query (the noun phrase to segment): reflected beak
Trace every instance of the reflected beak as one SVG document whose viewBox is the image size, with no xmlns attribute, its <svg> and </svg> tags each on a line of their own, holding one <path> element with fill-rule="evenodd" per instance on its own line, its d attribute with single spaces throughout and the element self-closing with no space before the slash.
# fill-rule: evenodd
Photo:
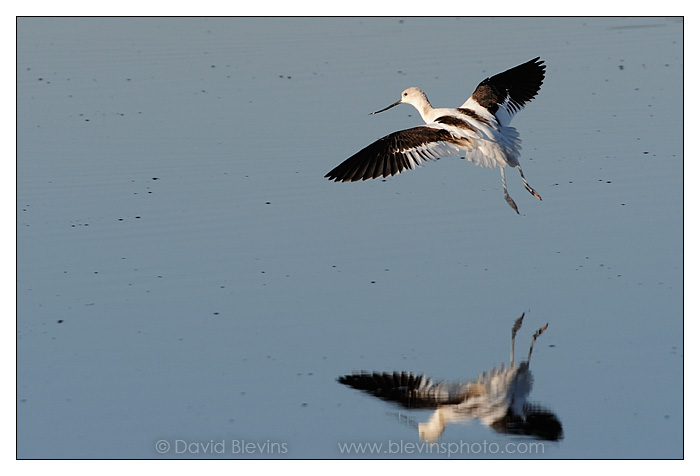
<svg viewBox="0 0 700 476">
<path fill-rule="evenodd" d="M 375 112 L 370 113 L 370 115 L 377 114 L 385 111 L 396 106 L 402 102 L 401 100 L 398 101 L 382 109 Z"/>
</svg>

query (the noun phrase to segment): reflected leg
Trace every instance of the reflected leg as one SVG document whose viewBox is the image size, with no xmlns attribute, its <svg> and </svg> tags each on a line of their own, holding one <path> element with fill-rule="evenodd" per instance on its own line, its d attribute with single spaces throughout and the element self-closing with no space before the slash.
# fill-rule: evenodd
<svg viewBox="0 0 700 476">
<path fill-rule="evenodd" d="M 533 335 L 528 355 L 527 362 L 528 367 L 529 365 L 531 357 L 531 356 L 536 339 L 547 329 L 548 325 L 548 323 L 547 323 L 541 328 Z"/>
<path fill-rule="evenodd" d="M 510 364 L 512 368 L 514 365 L 514 344 L 515 338 L 517 331 L 521 328 L 525 313 L 522 314 L 515 322 L 512 329 L 511 338 L 511 343 Z"/>
</svg>

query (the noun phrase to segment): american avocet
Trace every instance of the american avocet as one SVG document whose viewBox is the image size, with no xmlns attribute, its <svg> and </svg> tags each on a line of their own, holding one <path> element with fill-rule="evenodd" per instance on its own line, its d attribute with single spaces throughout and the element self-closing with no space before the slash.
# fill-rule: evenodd
<svg viewBox="0 0 700 476">
<path fill-rule="evenodd" d="M 511 356 L 509 368 L 504 364 L 489 371 L 483 372 L 476 380 L 467 382 L 433 382 L 432 378 L 405 372 L 362 372 L 338 378 L 340 383 L 362 390 L 384 400 L 391 401 L 410 409 L 436 409 L 428 422 L 418 424 L 419 436 L 426 441 L 435 441 L 441 436 L 447 424 L 464 422 L 476 419 L 502 433 L 526 435 L 540 439 L 556 441 L 563 437 L 562 426 L 556 415 L 542 407 L 527 401 L 534 380 L 529 368 L 534 342 L 547 328 L 547 323 L 533 335 L 527 359 L 516 367 L 514 363 L 514 341 L 525 314 L 516 320 L 511 332 Z"/>
<path fill-rule="evenodd" d="M 350 157 L 324 176 L 336 182 L 356 181 L 391 176 L 421 165 L 423 161 L 435 160 L 442 157 L 463 157 L 477 165 L 491 168 L 500 166 L 505 200 L 518 213 L 517 206 L 508 193 L 504 170 L 506 166 L 517 167 L 526 190 L 541 201 L 540 195 L 527 183 L 518 160 L 521 142 L 517 130 L 508 125 L 515 114 L 536 96 L 544 80 L 545 70 L 544 62 L 537 57 L 525 63 L 482 81 L 473 93 L 460 108 L 433 108 L 424 92 L 415 86 L 403 91 L 400 100 L 385 108 L 370 114 L 382 112 L 402 103 L 411 104 L 418 110 L 426 124 L 387 135 Z"/>
</svg>

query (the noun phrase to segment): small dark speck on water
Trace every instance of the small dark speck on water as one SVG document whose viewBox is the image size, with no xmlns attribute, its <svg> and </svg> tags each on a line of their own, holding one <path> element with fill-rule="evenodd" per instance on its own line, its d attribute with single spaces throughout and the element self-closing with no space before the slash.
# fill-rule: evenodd
<svg viewBox="0 0 700 476">
<path fill-rule="evenodd" d="M 62 319 L 60 319 L 56 321 L 58 322 L 56 323 L 60 324 L 64 322 Z"/>
<path fill-rule="evenodd" d="M 272 203 L 268 201 L 264 203 L 266 204 L 267 205 L 271 204 Z"/>
</svg>

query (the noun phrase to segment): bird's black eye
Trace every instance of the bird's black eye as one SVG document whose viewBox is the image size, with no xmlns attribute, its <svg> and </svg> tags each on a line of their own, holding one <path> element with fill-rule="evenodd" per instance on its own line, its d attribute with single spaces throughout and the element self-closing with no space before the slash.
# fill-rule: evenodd
<svg viewBox="0 0 700 476">
<path fill-rule="evenodd" d="M 405 97 L 409 94 L 406 92 L 404 92 L 403 95 Z"/>
</svg>

